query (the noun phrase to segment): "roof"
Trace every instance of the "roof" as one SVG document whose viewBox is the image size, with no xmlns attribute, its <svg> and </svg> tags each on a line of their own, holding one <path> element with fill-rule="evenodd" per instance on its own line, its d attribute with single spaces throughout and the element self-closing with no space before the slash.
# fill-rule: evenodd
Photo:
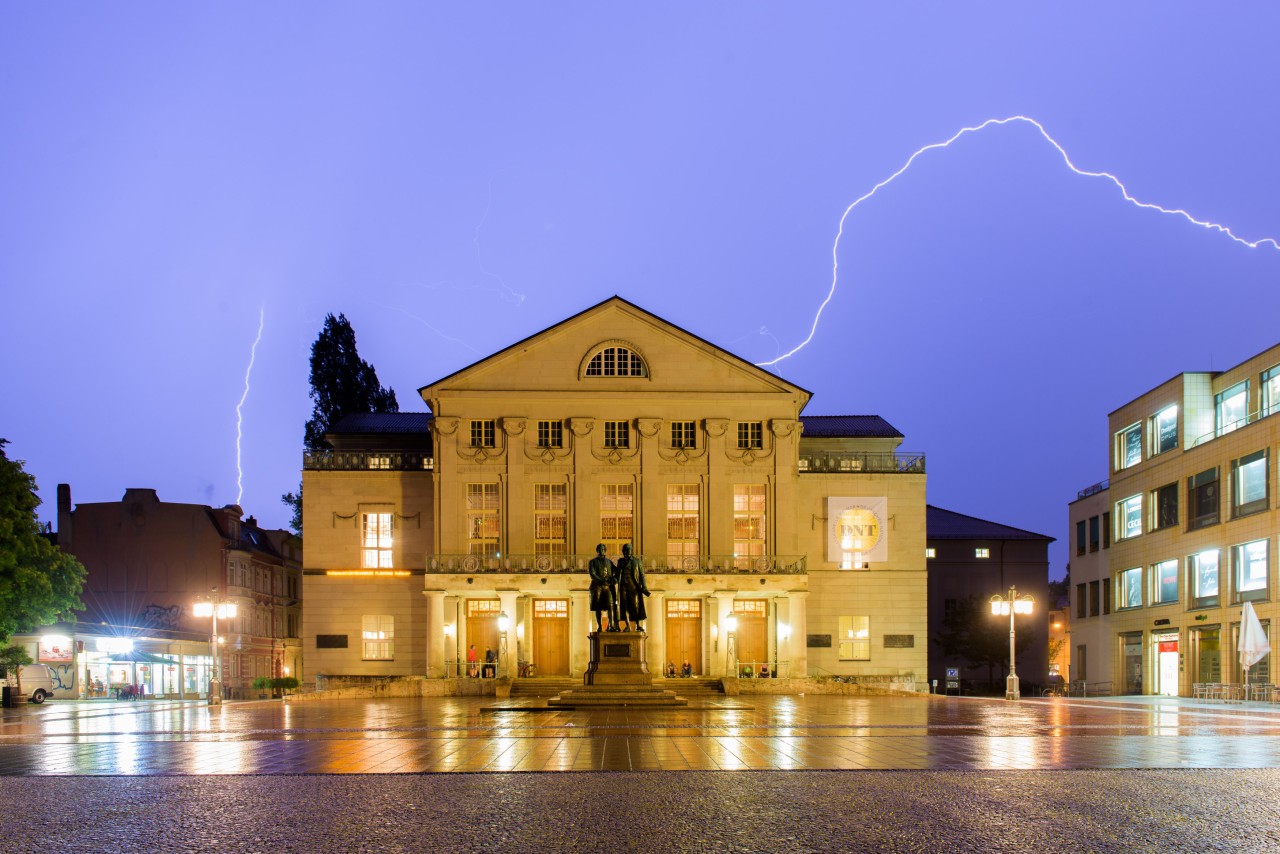
<svg viewBox="0 0 1280 854">
<path fill-rule="evenodd" d="M 344 434 L 391 434 L 424 433 L 428 431 L 433 414 L 425 412 L 398 412 L 396 413 L 356 413 L 345 416 L 329 429 L 327 433 Z"/>
<path fill-rule="evenodd" d="M 804 426 L 803 437 L 811 438 L 903 438 L 903 434 L 878 415 L 855 415 L 811 416 L 807 415 L 800 418 Z"/>
<path fill-rule="evenodd" d="M 927 504 L 926 511 L 926 535 L 928 540 L 1035 540 L 1054 541 L 1056 538 L 954 512 Z"/>
</svg>

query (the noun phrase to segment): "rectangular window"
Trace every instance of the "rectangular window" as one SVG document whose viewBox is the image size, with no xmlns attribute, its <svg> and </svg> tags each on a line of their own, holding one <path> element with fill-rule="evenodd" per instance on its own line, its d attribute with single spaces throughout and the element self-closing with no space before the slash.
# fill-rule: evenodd
<svg viewBox="0 0 1280 854">
<path fill-rule="evenodd" d="M 539 420 L 538 425 L 538 431 L 537 440 L 539 448 L 551 448 L 558 449 L 563 447 L 563 422 L 557 421 Z"/>
<path fill-rule="evenodd" d="M 471 420 L 470 425 L 470 447 L 495 448 L 496 438 L 495 420 Z"/>
<path fill-rule="evenodd" d="M 1158 455 L 1176 449 L 1178 444 L 1178 407 L 1176 404 L 1164 408 L 1150 419 L 1149 430 L 1152 456 Z"/>
<path fill-rule="evenodd" d="M 1078 644 L 1076 651 L 1076 657 L 1072 664 L 1074 671 L 1074 675 L 1078 681 L 1083 681 L 1087 679 L 1087 646 L 1083 644 Z"/>
<path fill-rule="evenodd" d="M 362 513 L 362 568 L 389 568 L 393 567 L 392 554 L 392 513 Z"/>
<path fill-rule="evenodd" d="M 1094 516 L 1089 519 L 1089 552 L 1098 552 L 1100 539 L 1100 520 L 1098 516 Z"/>
<path fill-rule="evenodd" d="M 1135 495 L 1116 503 L 1115 507 L 1117 522 L 1116 539 L 1120 540 L 1132 538 L 1142 534 L 1142 495 Z"/>
<path fill-rule="evenodd" d="M 1090 614 L 1093 616 L 1099 616 L 1102 612 L 1100 603 L 1102 583 L 1096 579 L 1095 581 L 1090 582 Z"/>
<path fill-rule="evenodd" d="M 1232 517 L 1238 517 L 1268 509 L 1268 468 L 1267 451 L 1264 449 L 1236 460 L 1232 462 Z"/>
<path fill-rule="evenodd" d="M 1219 551 L 1213 548 L 1188 557 L 1188 570 L 1191 581 L 1191 598 L 1194 607 L 1210 607 L 1219 605 Z"/>
<path fill-rule="evenodd" d="M 1153 566 L 1153 604 L 1168 604 L 1178 602 L 1179 562 L 1175 558 L 1158 563 Z"/>
<path fill-rule="evenodd" d="M 1142 569 L 1138 567 L 1121 571 L 1118 576 L 1120 608 L 1125 609 L 1137 608 L 1142 606 Z"/>
<path fill-rule="evenodd" d="M 1111 542 L 1111 535 L 1112 531 L 1111 520 L 1111 511 L 1105 511 L 1102 516 L 1103 550 L 1109 549 Z"/>
<path fill-rule="evenodd" d="M 1262 416 L 1268 416 L 1280 410 L 1280 364 L 1263 373 L 1261 377 L 1261 400 L 1260 407 Z"/>
<path fill-rule="evenodd" d="M 974 553 L 975 558 L 980 559 L 989 559 L 990 555 L 990 548 L 975 548 Z"/>
<path fill-rule="evenodd" d="M 696 568 L 699 549 L 700 512 L 700 484 L 667 484 L 667 553 L 670 566 L 674 568 Z M 687 564 L 691 558 L 692 564 Z"/>
<path fill-rule="evenodd" d="M 737 449 L 761 449 L 763 445 L 763 427 L 762 422 L 737 422 Z"/>
<path fill-rule="evenodd" d="M 1127 427 L 1116 433 L 1115 438 L 1116 470 L 1122 470 L 1134 466 L 1142 461 L 1142 431 L 1140 422 Z"/>
<path fill-rule="evenodd" d="M 1110 584 L 1102 585 L 1102 609 L 1101 613 L 1104 615 L 1110 615 L 1112 608 L 1112 600 L 1111 591 L 1112 589 Z"/>
<path fill-rule="evenodd" d="M 1088 616 L 1086 595 L 1087 587 L 1086 583 L 1080 583 L 1076 585 L 1076 616 L 1079 618 L 1084 618 Z"/>
<path fill-rule="evenodd" d="M 936 549 L 933 547 L 926 547 L 925 551 L 925 555 L 926 559 L 932 559 L 936 558 Z"/>
<path fill-rule="evenodd" d="M 1268 540 L 1260 540 L 1232 547 L 1235 570 L 1236 602 L 1248 600 L 1258 601 L 1268 598 Z"/>
<path fill-rule="evenodd" d="M 500 516 L 499 483 L 467 483 L 466 511 L 468 538 L 468 554 L 491 557 L 498 555 L 500 544 Z"/>
<path fill-rule="evenodd" d="M 1219 523 L 1219 497 L 1218 468 L 1211 468 L 1188 479 L 1189 515 L 1189 531 Z"/>
<path fill-rule="evenodd" d="M 1086 520 L 1079 520 L 1076 526 L 1076 551 L 1078 556 L 1086 555 Z"/>
<path fill-rule="evenodd" d="M 1150 525 L 1152 530 L 1156 530 L 1176 526 L 1178 522 L 1178 484 L 1175 482 L 1164 486 L 1152 491 L 1150 495 L 1151 511 Z"/>
<path fill-rule="evenodd" d="M 604 447 L 612 449 L 624 449 L 629 448 L 629 421 L 604 421 Z"/>
<path fill-rule="evenodd" d="M 839 660 L 864 661 L 870 660 L 870 649 L 869 616 L 842 616 L 838 618 L 839 642 Z"/>
<path fill-rule="evenodd" d="M 389 615 L 362 615 L 362 660 L 394 660 L 394 617 Z"/>
<path fill-rule="evenodd" d="M 634 512 L 633 483 L 602 484 L 600 509 L 601 515 L 601 541 L 606 547 L 609 554 L 615 555 L 620 554 L 622 545 L 631 543 L 633 535 L 633 516 Z"/>
<path fill-rule="evenodd" d="M 1216 435 L 1221 436 L 1247 424 L 1248 379 L 1231 387 L 1215 396 L 1215 423 Z"/>
<path fill-rule="evenodd" d="M 534 488 L 534 521 L 535 555 L 563 556 L 567 554 L 566 523 L 567 513 L 567 485 L 563 483 L 535 483 Z"/>
<path fill-rule="evenodd" d="M 764 484 L 735 484 L 733 501 L 734 519 L 734 556 L 737 558 L 767 556 L 766 496 Z"/>
<path fill-rule="evenodd" d="M 671 426 L 671 447 L 679 449 L 692 449 L 696 447 L 695 421 L 672 421 Z"/>
<path fill-rule="evenodd" d="M 390 456 L 382 455 L 372 455 L 367 458 L 367 465 L 370 470 L 387 470 L 391 468 L 391 460 Z"/>
</svg>

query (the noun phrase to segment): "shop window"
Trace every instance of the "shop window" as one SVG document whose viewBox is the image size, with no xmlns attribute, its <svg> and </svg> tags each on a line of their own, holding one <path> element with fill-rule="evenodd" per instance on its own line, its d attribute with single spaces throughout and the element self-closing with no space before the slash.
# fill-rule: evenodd
<svg viewBox="0 0 1280 854">
<path fill-rule="evenodd" d="M 1149 428 L 1151 447 L 1150 451 L 1152 456 L 1158 455 L 1176 449 L 1178 445 L 1178 405 L 1172 405 L 1163 409 L 1150 419 Z"/>
<path fill-rule="evenodd" d="M 1152 569 L 1153 597 L 1153 604 L 1169 604 L 1178 602 L 1179 562 L 1175 558 L 1155 564 Z"/>
<path fill-rule="evenodd" d="M 1188 556 L 1188 571 L 1191 582 L 1191 591 L 1192 605 L 1197 608 L 1218 606 L 1220 600 L 1219 583 L 1219 550 L 1212 549 Z"/>
<path fill-rule="evenodd" d="M 1142 607 L 1142 569 L 1138 567 L 1121 571 L 1118 575 L 1120 609 L 1130 609 Z"/>
<path fill-rule="evenodd" d="M 1248 381 L 1244 380 L 1215 396 L 1215 430 L 1217 436 L 1221 436 L 1247 424 Z"/>
<path fill-rule="evenodd" d="M 1188 530 L 1194 530 L 1219 523 L 1219 493 L 1218 470 L 1216 467 L 1204 471 L 1188 479 L 1189 515 Z"/>
<path fill-rule="evenodd" d="M 1260 540 L 1232 547 L 1235 578 L 1236 602 L 1264 600 L 1268 598 L 1268 540 Z"/>
<path fill-rule="evenodd" d="M 362 615 L 362 660 L 394 660 L 394 618 L 390 615 Z"/>
<path fill-rule="evenodd" d="M 839 640 L 839 659 L 847 661 L 865 661 L 870 660 L 870 649 L 869 616 L 842 616 L 838 618 Z"/>
<path fill-rule="evenodd" d="M 362 513 L 362 568 L 389 568 L 393 567 L 392 550 L 392 513 Z"/>
<path fill-rule="evenodd" d="M 1152 491 L 1150 495 L 1151 509 L 1151 529 L 1156 530 L 1176 526 L 1178 522 L 1178 485 L 1176 482 Z"/>
<path fill-rule="evenodd" d="M 1122 470 L 1136 465 L 1142 461 L 1142 435 L 1141 424 L 1137 423 L 1127 427 L 1115 434 L 1115 470 Z"/>
<path fill-rule="evenodd" d="M 1116 539 L 1120 540 L 1133 538 L 1142 534 L 1142 495 L 1135 495 L 1116 503 L 1115 507 L 1117 522 Z"/>
<path fill-rule="evenodd" d="M 1268 502 L 1268 466 L 1267 453 L 1265 449 L 1232 461 L 1232 518 L 1267 510 Z"/>
</svg>

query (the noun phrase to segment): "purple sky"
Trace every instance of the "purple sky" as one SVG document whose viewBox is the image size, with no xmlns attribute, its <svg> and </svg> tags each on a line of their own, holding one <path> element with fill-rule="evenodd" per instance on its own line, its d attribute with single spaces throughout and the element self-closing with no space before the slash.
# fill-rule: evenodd
<svg viewBox="0 0 1280 854">
<path fill-rule="evenodd" d="M 1280 113 L 1275 108 L 1280 7 L 1270 4 L 927 4 L 575 3 L 571 4 L 275 3 L 6 4 L 0 8 L 0 356 L 0 434 L 41 483 L 43 519 L 53 519 L 55 483 L 70 482 L 76 502 L 117 501 L 127 487 L 155 487 L 164 501 L 222 504 L 237 500 L 236 412 L 261 309 L 266 318 L 243 414 L 244 508 L 268 526 L 287 522 L 278 495 L 298 485 L 310 346 L 327 312 L 346 312 L 365 356 L 408 411 L 425 409 L 414 389 L 616 293 L 753 362 L 771 359 L 802 341 L 831 283 L 832 243 L 844 208 L 900 168 L 914 151 L 988 119 L 1023 114 L 1039 120 L 1082 169 L 1113 172 L 1137 198 L 1227 225 L 1249 240 L 1280 234 Z M 816 393 L 808 414 L 879 413 L 907 435 L 903 449 L 927 452 L 931 503 L 1066 539 L 1066 502 L 1107 473 L 1106 413 L 1181 370 L 1223 369 L 1274 343 L 1280 251 L 1246 248 L 1219 234 L 1128 204 L 1111 184 L 1074 175 L 1030 125 L 989 128 L 927 155 L 848 217 L 840 252 L 840 283 L 812 343 L 773 370 Z M 1061 542 L 1050 552 L 1055 576 L 1067 561 Z"/>
</svg>

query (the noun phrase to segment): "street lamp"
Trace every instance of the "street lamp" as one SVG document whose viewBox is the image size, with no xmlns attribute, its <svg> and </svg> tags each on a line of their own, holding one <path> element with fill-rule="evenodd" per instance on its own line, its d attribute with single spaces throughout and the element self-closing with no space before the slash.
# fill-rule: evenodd
<svg viewBox="0 0 1280 854">
<path fill-rule="evenodd" d="M 1007 679 L 1006 700 L 1020 700 L 1019 679 L 1016 673 L 1015 650 L 1015 614 L 1032 614 L 1034 598 L 1028 593 L 1018 597 L 1015 586 L 1011 586 L 1007 596 L 995 595 L 991 597 L 990 602 L 993 615 L 1001 616 L 1009 615 L 1009 624 L 1010 670 Z"/>
<path fill-rule="evenodd" d="M 737 621 L 736 615 L 729 613 L 725 619 L 725 630 L 727 634 L 726 661 L 726 675 L 731 674 L 737 677 L 736 666 L 734 662 L 734 644 Z"/>
<path fill-rule="evenodd" d="M 452 623 L 444 625 L 443 629 L 446 640 L 446 655 L 448 655 L 449 649 L 449 641 L 454 640 L 456 633 L 456 626 Z M 457 661 L 457 648 L 456 641 L 453 645 L 455 658 L 448 660 L 454 663 L 454 668 L 447 668 L 451 671 L 450 675 L 460 675 L 460 666 Z"/>
<path fill-rule="evenodd" d="M 220 617 L 224 619 L 234 619 L 237 615 L 237 607 L 233 601 L 219 598 L 217 587 L 213 587 L 210 598 L 195 602 L 193 606 L 193 615 L 197 617 L 212 617 L 211 650 L 213 657 L 208 696 L 209 705 L 221 705 L 221 656 L 220 641 L 217 630 L 217 622 Z"/>
<path fill-rule="evenodd" d="M 508 675 L 509 671 L 507 660 L 508 638 L 508 631 L 510 623 L 508 615 L 504 611 L 499 614 L 498 621 L 498 625 L 500 632 L 500 648 L 499 652 L 500 656 L 503 676 Z"/>
</svg>

